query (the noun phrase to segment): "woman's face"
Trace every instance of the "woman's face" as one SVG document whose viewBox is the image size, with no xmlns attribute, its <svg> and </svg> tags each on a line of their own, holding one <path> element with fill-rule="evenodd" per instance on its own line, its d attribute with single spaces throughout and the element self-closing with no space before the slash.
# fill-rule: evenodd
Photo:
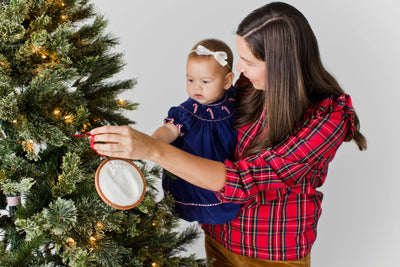
<svg viewBox="0 0 400 267">
<path fill-rule="evenodd" d="M 265 90 L 266 86 L 266 67 L 265 62 L 255 57 L 250 49 L 248 44 L 243 37 L 237 35 L 236 44 L 237 50 L 239 55 L 239 59 L 236 68 L 237 71 L 242 73 L 250 80 L 253 85 L 255 89 L 261 90 Z"/>
</svg>

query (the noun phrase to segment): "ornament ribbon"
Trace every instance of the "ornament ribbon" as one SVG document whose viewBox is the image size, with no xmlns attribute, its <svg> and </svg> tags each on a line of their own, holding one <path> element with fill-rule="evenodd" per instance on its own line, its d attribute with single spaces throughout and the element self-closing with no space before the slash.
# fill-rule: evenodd
<svg viewBox="0 0 400 267">
<path fill-rule="evenodd" d="M 90 142 L 90 147 L 97 153 L 98 153 L 94 147 L 94 138 L 92 138 L 96 135 L 89 133 L 91 132 L 86 132 L 84 135 L 74 134 L 74 137 L 91 137 Z"/>
</svg>

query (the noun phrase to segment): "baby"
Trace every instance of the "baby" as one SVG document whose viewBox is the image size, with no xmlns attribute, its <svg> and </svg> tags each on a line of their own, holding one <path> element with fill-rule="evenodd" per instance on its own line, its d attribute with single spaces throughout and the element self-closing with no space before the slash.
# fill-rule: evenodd
<svg viewBox="0 0 400 267">
<path fill-rule="evenodd" d="M 207 39 L 196 44 L 188 56 L 186 68 L 187 91 L 189 98 L 179 106 L 170 109 L 162 127 L 156 130 L 152 136 L 157 139 L 168 143 L 189 153 L 209 159 L 223 162 L 227 159 L 232 159 L 237 140 L 237 131 L 232 127 L 235 120 L 235 89 L 232 85 L 234 77 L 232 70 L 233 56 L 231 49 L 224 42 L 214 39 Z M 170 174 L 165 171 L 162 184 L 165 192 L 171 194 L 175 203 L 174 209 L 181 218 L 190 221 L 197 221 L 202 224 L 221 224 L 234 219 L 242 205 L 233 203 L 223 203 L 216 197 L 215 192 L 198 187 Z"/>
</svg>

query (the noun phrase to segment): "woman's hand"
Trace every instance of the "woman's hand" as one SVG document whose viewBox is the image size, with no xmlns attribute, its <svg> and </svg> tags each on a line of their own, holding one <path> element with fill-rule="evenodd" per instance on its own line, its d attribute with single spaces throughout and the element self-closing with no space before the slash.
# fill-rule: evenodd
<svg viewBox="0 0 400 267">
<path fill-rule="evenodd" d="M 210 190 L 217 191 L 221 189 L 225 183 L 225 164 L 220 162 L 210 160 L 193 155 L 183 151 L 167 143 L 158 140 L 143 133 L 126 126 L 104 126 L 92 130 L 90 133 L 94 136 L 94 148 L 98 153 L 106 156 L 131 159 L 146 159 L 154 162 L 170 172 L 191 183 L 200 187 Z"/>
<path fill-rule="evenodd" d="M 128 126 L 105 126 L 93 129 L 90 133 L 92 134 L 95 142 L 94 148 L 99 154 L 112 157 L 132 159 L 152 159 L 152 155 L 156 152 L 157 145 L 154 143 L 158 142 L 153 138 Z"/>
</svg>

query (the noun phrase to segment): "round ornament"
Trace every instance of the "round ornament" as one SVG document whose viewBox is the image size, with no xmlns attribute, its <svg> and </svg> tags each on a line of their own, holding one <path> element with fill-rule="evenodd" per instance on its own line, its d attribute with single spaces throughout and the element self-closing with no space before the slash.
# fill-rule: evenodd
<svg viewBox="0 0 400 267">
<path fill-rule="evenodd" d="M 99 166 L 96 172 L 95 179 L 95 183 L 96 189 L 101 199 L 107 204 L 117 209 L 122 210 L 130 209 L 138 205 L 144 197 L 146 189 L 146 183 L 143 175 L 139 168 L 131 161 L 125 159 L 111 158 L 103 161 Z"/>
</svg>

